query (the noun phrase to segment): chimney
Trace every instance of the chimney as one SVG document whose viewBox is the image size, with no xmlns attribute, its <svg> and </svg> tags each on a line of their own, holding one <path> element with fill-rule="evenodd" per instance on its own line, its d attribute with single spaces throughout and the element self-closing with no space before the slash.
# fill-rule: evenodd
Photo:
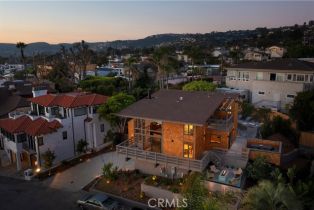
<svg viewBox="0 0 314 210">
<path fill-rule="evenodd" d="M 37 87 L 33 87 L 32 90 L 33 97 L 39 97 L 37 96 L 47 95 L 47 88 L 42 86 L 35 86 Z"/>
</svg>

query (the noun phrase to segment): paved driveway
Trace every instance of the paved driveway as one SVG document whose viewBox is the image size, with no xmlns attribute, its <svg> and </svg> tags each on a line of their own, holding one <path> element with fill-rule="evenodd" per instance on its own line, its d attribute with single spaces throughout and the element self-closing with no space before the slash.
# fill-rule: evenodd
<svg viewBox="0 0 314 210">
<path fill-rule="evenodd" d="M 76 203 L 76 200 L 80 198 L 85 192 L 70 192 L 62 190 L 56 189 L 52 189 L 48 187 L 42 186 L 41 182 L 35 181 L 26 181 L 5 177 L 0 177 L 0 209 L 3 210 L 78 210 Z"/>
<path fill-rule="evenodd" d="M 134 168 L 134 163 L 132 160 L 126 161 L 123 156 L 119 155 L 115 152 L 108 152 L 110 153 L 105 153 L 95 157 L 75 166 L 55 175 L 54 176 L 43 181 L 43 184 L 52 188 L 60 189 L 68 191 L 76 192 L 80 190 L 92 180 L 96 177 L 101 174 L 101 170 L 104 164 L 105 163 L 112 162 L 116 166 L 122 169 L 126 169 L 133 170 Z"/>
</svg>

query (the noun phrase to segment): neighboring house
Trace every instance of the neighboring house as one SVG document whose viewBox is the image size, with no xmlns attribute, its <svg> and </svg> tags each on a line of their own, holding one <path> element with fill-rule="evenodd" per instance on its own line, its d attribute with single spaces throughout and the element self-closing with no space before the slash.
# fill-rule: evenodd
<svg viewBox="0 0 314 210">
<path fill-rule="evenodd" d="M 275 46 L 270 46 L 272 47 L 266 48 L 265 53 L 269 55 L 270 58 L 282 58 L 284 54 L 286 51 L 287 50 L 281 47 Z"/>
<path fill-rule="evenodd" d="M 26 98 L 32 98 L 33 96 L 33 92 L 32 92 L 34 87 L 42 87 L 42 88 L 47 90 L 48 93 L 54 93 L 57 91 L 47 82 L 46 82 L 38 84 L 34 84 L 31 82 L 23 80 L 15 80 L 13 81 L 7 81 L 3 83 L 3 86 L 7 89 L 11 91 L 14 95 L 18 95 L 23 97 Z"/>
<path fill-rule="evenodd" d="M 245 52 L 244 60 L 251 61 L 262 61 L 267 60 L 267 57 L 264 53 L 260 52 L 251 51 L 246 53 Z"/>
<path fill-rule="evenodd" d="M 29 114 L 15 115 L 9 118 L 0 120 L 1 136 L 0 135 L 1 144 L 8 155 L 11 163 L 16 162 L 18 171 L 22 169 L 24 160 L 26 160 L 26 165 L 33 167 L 40 167 L 43 163 L 41 155 L 49 149 L 55 152 L 56 158 L 55 163 L 76 156 L 77 145 L 80 140 L 86 140 L 88 144 L 88 149 L 94 150 L 98 150 L 109 144 L 104 139 L 110 127 L 107 122 L 99 118 L 99 114 L 96 111 L 98 106 L 107 102 L 107 97 L 99 94 L 77 93 L 67 93 L 58 95 L 51 94 L 38 96 L 31 99 L 31 111 Z M 35 95 L 45 94 L 43 90 L 35 90 Z"/>
<path fill-rule="evenodd" d="M 19 96 L 21 95 L 17 95 L 11 94 L 13 93 L 6 88 L 2 87 L 0 89 L 0 118 L 7 118 L 9 113 L 14 111 L 17 112 L 22 112 L 30 110 L 30 103 L 26 98 Z"/>
<path fill-rule="evenodd" d="M 265 107 L 285 111 L 288 105 L 290 105 L 293 101 L 298 92 L 309 90 L 314 87 L 314 63 L 295 59 L 280 59 L 266 62 L 246 63 L 227 68 L 227 72 L 226 83 L 227 87 L 248 90 L 250 91 L 250 96 L 249 101 L 258 107 Z"/>
<path fill-rule="evenodd" d="M 51 65 L 37 65 L 37 69 L 36 76 L 41 79 L 44 78 L 46 78 L 51 71 L 53 70 L 53 66 Z"/>
<path fill-rule="evenodd" d="M 219 164 L 223 164 L 214 151 L 220 154 L 229 149 L 235 140 L 237 135 L 238 113 L 237 95 L 214 92 L 197 91 L 189 92 L 178 90 L 160 90 L 154 94 L 131 105 L 120 112 L 117 115 L 122 117 L 129 118 L 128 125 L 128 140 L 117 146 L 117 152 L 129 158 L 134 158 L 135 164 L 135 168 L 144 173 L 167 176 L 165 177 L 179 177 L 191 171 L 202 171 L 206 169 L 211 161 Z M 246 161 L 237 164 L 235 159 L 232 165 L 235 167 L 245 167 Z"/>
</svg>

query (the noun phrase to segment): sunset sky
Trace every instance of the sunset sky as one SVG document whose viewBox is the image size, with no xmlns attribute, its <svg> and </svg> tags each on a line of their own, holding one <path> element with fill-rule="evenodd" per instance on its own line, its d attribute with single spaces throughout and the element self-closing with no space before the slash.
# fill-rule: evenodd
<svg viewBox="0 0 314 210">
<path fill-rule="evenodd" d="M 52 43 L 73 42 L 78 41 L 83 39 L 89 42 L 96 41 L 105 41 L 121 39 L 136 39 L 155 34 L 168 33 L 204 33 L 214 31 L 221 31 L 245 29 L 253 29 L 257 27 L 274 27 L 288 25 L 292 25 L 296 23 L 301 24 L 305 21 L 314 20 L 314 2 L 207 2 L 197 2 L 193 1 L 177 2 L 170 2 L 162 1 L 156 2 L 130 1 L 124 2 L 120 1 L 116 2 L 101 1 L 95 2 L 63 2 L 59 1 L 51 2 L 12 2 L 0 0 L 0 43 L 15 43 L 18 41 L 23 41 L 27 43 L 42 41 Z"/>
</svg>

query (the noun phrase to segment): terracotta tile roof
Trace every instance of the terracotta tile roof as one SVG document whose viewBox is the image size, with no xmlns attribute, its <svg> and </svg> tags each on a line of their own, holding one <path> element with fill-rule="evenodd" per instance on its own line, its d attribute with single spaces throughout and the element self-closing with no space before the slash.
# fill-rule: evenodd
<svg viewBox="0 0 314 210">
<path fill-rule="evenodd" d="M 83 106 L 98 105 L 105 103 L 109 97 L 98 94 L 67 93 L 66 94 L 62 94 L 58 95 L 50 94 L 42 96 L 37 97 L 30 99 L 31 102 L 47 107 L 58 106 L 62 107 L 71 108 Z"/>
<path fill-rule="evenodd" d="M 50 122 L 45 119 L 40 117 L 34 120 L 32 120 L 29 116 L 25 115 L 15 119 L 8 118 L 0 120 L 0 127 L 8 132 L 13 133 L 25 133 L 29 135 L 34 136 L 43 135 L 55 132 L 57 131 L 57 129 L 62 127 L 62 125 L 59 121 L 55 120 L 54 120 Z"/>
</svg>

